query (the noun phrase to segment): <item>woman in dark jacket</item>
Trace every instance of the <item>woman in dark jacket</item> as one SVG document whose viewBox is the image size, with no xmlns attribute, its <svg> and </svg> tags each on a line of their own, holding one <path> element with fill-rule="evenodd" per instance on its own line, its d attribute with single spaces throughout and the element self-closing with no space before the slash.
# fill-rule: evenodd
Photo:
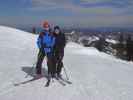
<svg viewBox="0 0 133 100">
<path fill-rule="evenodd" d="M 65 34 L 62 33 L 59 26 L 55 26 L 54 29 L 55 42 L 54 51 L 54 56 L 56 68 L 56 71 L 55 71 L 57 75 L 57 77 L 61 77 L 61 72 L 62 68 L 64 65 L 63 64 L 63 60 L 62 62 L 64 55 L 64 50 L 66 43 L 66 41 Z"/>
</svg>

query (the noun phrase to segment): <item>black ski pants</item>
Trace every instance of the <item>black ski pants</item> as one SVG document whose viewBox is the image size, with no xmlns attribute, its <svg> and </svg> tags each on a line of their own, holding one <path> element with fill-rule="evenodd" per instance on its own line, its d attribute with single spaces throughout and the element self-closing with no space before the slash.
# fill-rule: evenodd
<svg viewBox="0 0 133 100">
<path fill-rule="evenodd" d="M 39 50 L 38 57 L 36 67 L 36 74 L 42 74 L 42 63 L 44 59 L 45 55 L 45 54 L 40 48 Z"/>
<path fill-rule="evenodd" d="M 59 75 L 61 73 L 62 69 L 62 68 L 64 65 L 63 64 L 63 60 L 62 62 L 64 55 L 64 51 L 60 51 L 62 52 L 55 52 L 54 57 L 54 59 L 55 63 L 54 61 L 56 68 L 57 69 L 55 69 L 57 74 Z"/>
</svg>

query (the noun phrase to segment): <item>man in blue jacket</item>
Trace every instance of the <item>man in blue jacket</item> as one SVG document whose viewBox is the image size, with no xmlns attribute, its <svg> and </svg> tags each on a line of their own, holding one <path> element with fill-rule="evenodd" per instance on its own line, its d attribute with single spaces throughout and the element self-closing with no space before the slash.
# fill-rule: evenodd
<svg viewBox="0 0 133 100">
<path fill-rule="evenodd" d="M 55 39 L 51 33 L 50 31 L 50 27 L 48 23 L 49 22 L 44 22 L 43 26 L 44 30 L 40 33 L 38 39 L 37 38 L 37 43 L 39 50 L 38 59 L 36 67 L 36 71 L 37 77 L 43 76 L 41 75 L 42 73 L 41 71 L 42 67 L 42 63 L 45 56 L 47 57 L 48 74 L 48 78 L 54 77 L 55 72 L 54 71 L 54 67 L 53 63 L 54 65 L 53 60 L 54 62 L 53 53 L 53 48 L 55 44 Z"/>
</svg>

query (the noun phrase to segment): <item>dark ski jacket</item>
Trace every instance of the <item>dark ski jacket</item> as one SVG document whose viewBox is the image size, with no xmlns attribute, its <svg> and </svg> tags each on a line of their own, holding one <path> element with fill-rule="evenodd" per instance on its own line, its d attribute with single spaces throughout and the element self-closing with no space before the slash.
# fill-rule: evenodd
<svg viewBox="0 0 133 100">
<path fill-rule="evenodd" d="M 65 34 L 60 32 L 58 35 L 54 33 L 55 41 L 54 51 L 57 52 L 64 52 L 65 44 L 66 46 L 66 41 Z"/>
</svg>

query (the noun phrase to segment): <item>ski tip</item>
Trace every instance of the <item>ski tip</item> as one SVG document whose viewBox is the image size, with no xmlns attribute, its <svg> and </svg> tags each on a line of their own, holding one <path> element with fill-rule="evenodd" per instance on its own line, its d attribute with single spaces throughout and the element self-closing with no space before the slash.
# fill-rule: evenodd
<svg viewBox="0 0 133 100">
<path fill-rule="evenodd" d="M 72 84 L 72 82 L 68 80 L 65 81 L 69 84 Z"/>
<path fill-rule="evenodd" d="M 19 86 L 21 84 L 14 83 L 16 84 L 12 84 L 15 86 Z"/>
</svg>

